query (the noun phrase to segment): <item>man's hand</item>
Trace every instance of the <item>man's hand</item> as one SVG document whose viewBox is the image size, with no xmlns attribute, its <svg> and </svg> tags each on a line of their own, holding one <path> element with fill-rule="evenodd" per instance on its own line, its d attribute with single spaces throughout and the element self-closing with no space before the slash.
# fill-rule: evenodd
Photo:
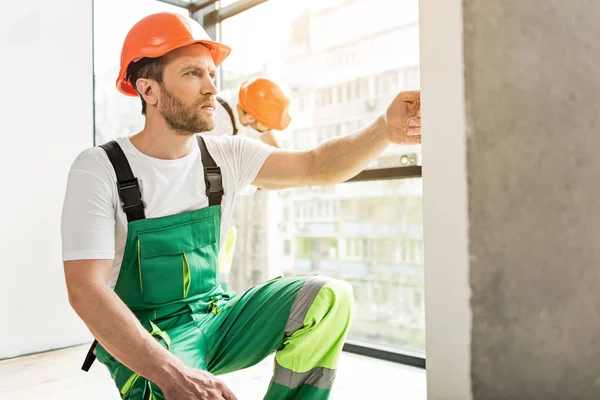
<svg viewBox="0 0 600 400">
<path fill-rule="evenodd" d="M 182 375 L 180 375 L 166 384 L 160 385 L 166 400 L 237 400 L 237 398 L 223 382 L 208 372 L 191 368 L 185 368 Z"/>
<path fill-rule="evenodd" d="M 402 145 L 413 145 L 421 143 L 421 129 L 420 106 L 420 91 L 406 91 L 398 94 L 392 102 L 385 113 L 385 120 L 387 125 L 389 140 L 394 143 Z"/>
<path fill-rule="evenodd" d="M 113 260 L 75 260 L 65 262 L 65 276 L 70 302 L 76 312 L 84 321 L 98 340 L 109 353 L 129 368 L 157 385 L 163 390 L 167 400 L 238 400 L 225 384 L 207 372 L 190 368 L 166 349 L 146 331 L 135 316 L 107 284 Z"/>
</svg>

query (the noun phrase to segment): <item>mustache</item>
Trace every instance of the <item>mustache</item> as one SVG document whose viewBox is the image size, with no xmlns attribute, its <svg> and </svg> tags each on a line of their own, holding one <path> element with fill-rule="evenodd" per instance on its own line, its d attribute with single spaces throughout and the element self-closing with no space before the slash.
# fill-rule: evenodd
<svg viewBox="0 0 600 400">
<path fill-rule="evenodd" d="M 202 99 L 197 101 L 195 104 L 195 106 L 199 107 L 210 106 L 214 107 L 216 102 L 216 97 L 212 96 L 211 96 L 208 98 Z"/>
</svg>

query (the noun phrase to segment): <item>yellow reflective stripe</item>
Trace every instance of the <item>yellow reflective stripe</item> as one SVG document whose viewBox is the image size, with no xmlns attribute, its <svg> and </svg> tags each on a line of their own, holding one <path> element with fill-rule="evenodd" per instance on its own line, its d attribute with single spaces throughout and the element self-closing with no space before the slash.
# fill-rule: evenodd
<svg viewBox="0 0 600 400">
<path fill-rule="evenodd" d="M 191 283 L 191 276 L 189 263 L 187 259 L 186 253 L 182 253 L 183 263 L 183 297 L 185 298 L 188 296 L 189 290 Z"/>
<path fill-rule="evenodd" d="M 152 385 L 150 381 L 148 381 L 148 386 L 150 394 L 149 399 L 150 400 L 158 400 L 158 399 L 154 393 L 152 389 Z"/>
<path fill-rule="evenodd" d="M 159 327 L 151 321 L 149 321 L 149 322 L 151 326 L 152 330 L 153 331 L 149 332 L 152 336 L 156 335 L 161 331 Z"/>
<path fill-rule="evenodd" d="M 335 370 L 349 327 L 354 303 L 351 285 L 343 281 L 327 279 L 324 285 L 318 286 L 324 281 L 320 278 L 316 277 L 309 279 L 297 293 L 285 330 L 286 336 L 283 348 L 276 353 L 276 360 L 279 365 L 296 373 L 303 373 L 319 367 Z M 315 297 L 314 290 L 318 290 Z"/>
<path fill-rule="evenodd" d="M 139 239 L 138 238 L 137 247 L 137 252 L 138 270 L 140 287 L 140 291 L 143 295 L 142 281 L 141 264 L 141 247 Z"/>
<path fill-rule="evenodd" d="M 224 274 L 228 274 L 230 271 L 234 254 L 235 252 L 235 247 L 237 239 L 237 231 L 234 226 L 230 226 L 227 232 L 224 244 L 221 249 L 219 253 L 218 259 L 219 269 L 220 273 Z"/>
<path fill-rule="evenodd" d="M 124 384 L 123 386 L 120 390 L 121 395 L 124 395 L 128 393 L 141 376 L 137 373 L 133 373 L 127 380 Z"/>
<path fill-rule="evenodd" d="M 331 390 L 336 374 L 336 370 L 322 367 L 316 367 L 306 372 L 299 373 L 283 367 L 275 360 L 275 367 L 273 377 L 273 382 L 290 388 L 295 389 L 303 385 L 309 385 L 320 389 Z"/>
<path fill-rule="evenodd" d="M 163 331 L 156 325 L 151 321 L 149 321 L 152 328 L 152 331 L 149 333 L 153 336 L 158 336 L 164 340 L 167 346 L 167 350 L 169 348 L 171 344 L 171 340 L 167 332 Z"/>
</svg>

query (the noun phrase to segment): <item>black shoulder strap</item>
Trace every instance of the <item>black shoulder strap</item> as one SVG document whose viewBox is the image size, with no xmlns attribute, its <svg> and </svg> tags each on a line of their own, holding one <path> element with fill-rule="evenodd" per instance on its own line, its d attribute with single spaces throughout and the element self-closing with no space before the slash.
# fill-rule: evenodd
<svg viewBox="0 0 600 400">
<path fill-rule="evenodd" d="M 117 185 L 119 196 L 121 200 L 123 209 L 129 222 L 141 219 L 145 219 L 144 208 L 144 204 L 142 200 L 138 179 L 134 176 L 126 157 L 118 143 L 115 140 L 99 146 L 105 150 L 110 161 L 115 171 L 117 178 Z"/>
<path fill-rule="evenodd" d="M 115 140 L 99 146 L 105 150 L 117 176 L 117 186 L 123 209 L 129 222 L 141 219 L 145 219 L 144 209 L 144 205 L 141 199 L 141 193 L 138 180 L 134 176 L 126 157 L 121 148 Z M 94 340 L 87 353 L 81 369 L 87 372 L 90 368 L 96 358 L 95 351 L 98 341 Z"/>
<path fill-rule="evenodd" d="M 232 123 L 233 131 L 232 135 L 237 135 L 238 131 L 236 124 L 234 115 L 232 110 L 228 103 L 223 99 L 219 97 L 217 97 L 218 102 L 224 107 L 228 114 L 230 118 Z"/>
<path fill-rule="evenodd" d="M 220 168 L 217 165 L 213 158 L 208 151 L 204 139 L 199 135 L 197 135 L 198 144 L 200 149 L 202 162 L 204 171 L 204 176 L 206 187 L 206 194 L 209 200 L 209 206 L 220 205 L 222 200 L 222 197 L 224 193 L 222 181 L 222 176 Z"/>
</svg>

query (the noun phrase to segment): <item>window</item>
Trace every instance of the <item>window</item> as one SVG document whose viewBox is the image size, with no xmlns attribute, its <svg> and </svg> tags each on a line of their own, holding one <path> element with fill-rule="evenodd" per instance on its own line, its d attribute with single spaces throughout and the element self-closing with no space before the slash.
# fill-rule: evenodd
<svg viewBox="0 0 600 400">
<path fill-rule="evenodd" d="M 318 265 L 313 271 L 326 275 L 332 275 L 351 282 L 354 286 L 357 306 L 356 319 L 349 338 L 399 348 L 408 348 L 413 351 L 424 351 L 424 327 L 405 322 L 411 320 L 421 321 L 425 306 L 418 299 L 424 297 L 422 251 L 422 197 L 419 178 L 390 182 L 361 182 L 338 185 L 334 195 L 339 199 L 339 213 L 336 217 L 335 224 L 328 233 L 331 238 L 343 238 L 334 264 L 313 260 L 311 265 Z M 321 238 L 325 233 L 321 221 L 314 221 L 304 225 L 304 230 Z M 401 294 L 408 297 L 404 304 L 395 300 Z M 296 255 L 296 264 L 301 265 L 304 261 Z"/>
<path fill-rule="evenodd" d="M 424 352 L 424 326 L 410 322 L 423 320 L 422 179 L 411 179 L 348 183 L 322 188 L 302 188 L 291 190 L 290 195 L 282 196 L 277 192 L 261 191 L 238 202 L 233 221 L 238 229 L 238 239 L 231 275 L 231 285 L 239 292 L 249 286 L 260 283 L 274 275 L 317 273 L 345 280 L 353 284 L 356 302 L 355 319 L 348 339 L 387 347 L 396 351 Z M 343 2 L 336 0 L 269 0 L 224 21 L 220 27 L 220 40 L 234 49 L 220 69 L 220 88 L 237 89 L 242 81 L 260 75 L 276 79 L 300 94 L 295 101 L 298 111 L 315 109 L 298 117 L 289 130 L 281 134 L 291 138 L 290 145 L 297 149 L 310 148 L 329 137 L 353 131 L 369 123 L 386 109 L 388 100 L 397 90 L 419 88 L 419 65 L 404 65 L 405 59 L 418 60 L 418 44 L 391 46 L 386 32 L 403 29 L 412 22 L 418 22 L 418 1 L 358 0 Z M 187 14 L 186 10 L 151 0 L 104 0 L 94 2 L 95 23 L 96 143 L 103 143 L 117 136 L 132 134 L 143 125 L 139 99 L 123 96 L 114 88 L 122 42 L 132 25 L 146 15 L 163 10 Z M 401 155 L 420 154 L 420 147 L 390 146 L 377 160 L 377 165 L 400 166 Z M 377 23 L 364 19 L 364 10 L 377 10 Z M 357 28 L 341 31 L 333 28 L 335 20 Z M 268 255 L 269 246 L 286 256 L 275 260 Z M 221 8 L 233 4 L 234 0 L 220 0 Z M 364 43 L 368 43 L 370 49 L 385 48 L 385 51 L 365 51 Z M 273 226 L 286 226 L 285 234 L 280 230 Z M 336 103 L 336 107 L 322 107 Z"/>
<path fill-rule="evenodd" d="M 323 103 L 324 105 L 328 105 L 332 104 L 333 98 L 333 88 L 330 87 L 328 88 L 323 89 Z"/>
<path fill-rule="evenodd" d="M 345 133 L 349 133 L 354 131 L 354 121 L 349 121 L 344 123 L 344 131 Z"/>
<path fill-rule="evenodd" d="M 385 74 L 381 74 L 377 76 L 376 77 L 377 96 L 383 95 L 388 93 L 388 88 Z"/>
<path fill-rule="evenodd" d="M 342 134 L 342 125 L 343 124 L 339 123 L 335 125 L 335 136 L 338 136 Z"/>
<path fill-rule="evenodd" d="M 343 55 L 343 62 L 345 66 L 349 66 L 347 65 L 350 64 L 350 54 L 349 50 L 345 49 Z"/>
<path fill-rule="evenodd" d="M 387 91 L 391 93 L 395 93 L 399 90 L 398 79 L 398 72 L 396 71 L 389 71 L 386 73 L 387 87 Z"/>
<path fill-rule="evenodd" d="M 418 89 L 420 86 L 420 77 L 419 68 L 418 66 L 406 69 L 404 74 L 405 80 L 405 90 Z"/>
<path fill-rule="evenodd" d="M 362 92 L 364 91 L 363 87 L 365 84 L 365 80 L 362 78 L 360 78 L 355 81 L 355 85 L 354 98 L 357 99 L 362 99 Z"/>
<path fill-rule="evenodd" d="M 316 101 L 315 100 L 315 104 L 318 108 L 318 106 L 322 106 L 324 104 L 323 99 L 323 92 L 321 91 L 319 91 L 315 93 Z"/>
<path fill-rule="evenodd" d="M 287 206 L 285 207 L 284 208 L 283 217 L 284 221 L 288 221 L 291 219 L 292 215 L 292 208 L 288 206 Z"/>
<path fill-rule="evenodd" d="M 292 30 L 292 43 L 295 45 L 307 45 L 310 38 L 308 30 L 309 30 L 309 27 L 307 15 L 302 15 L 301 17 L 291 23 L 290 26 Z"/>
<path fill-rule="evenodd" d="M 326 65 L 327 69 L 333 69 L 334 67 L 334 56 L 330 54 L 326 56 Z"/>
<path fill-rule="evenodd" d="M 299 96 L 297 102 L 298 111 L 304 111 L 305 107 L 305 97 L 303 96 Z"/>
<path fill-rule="evenodd" d="M 287 239 L 289 240 L 284 240 L 284 255 L 289 256 L 292 254 L 291 244 L 291 240 Z"/>
<path fill-rule="evenodd" d="M 344 101 L 343 90 L 343 86 L 339 85 L 341 86 L 337 86 L 336 91 L 337 89 L 337 93 L 336 102 L 339 103 L 343 103 Z"/>
<path fill-rule="evenodd" d="M 352 95 L 353 93 L 352 82 L 348 82 L 346 85 L 346 101 L 349 102 L 353 100 L 353 96 Z"/>
<path fill-rule="evenodd" d="M 413 301 L 414 307 L 418 309 L 419 308 L 423 307 L 422 300 L 423 297 L 421 293 L 417 292 L 414 292 L 413 295 Z"/>
</svg>

